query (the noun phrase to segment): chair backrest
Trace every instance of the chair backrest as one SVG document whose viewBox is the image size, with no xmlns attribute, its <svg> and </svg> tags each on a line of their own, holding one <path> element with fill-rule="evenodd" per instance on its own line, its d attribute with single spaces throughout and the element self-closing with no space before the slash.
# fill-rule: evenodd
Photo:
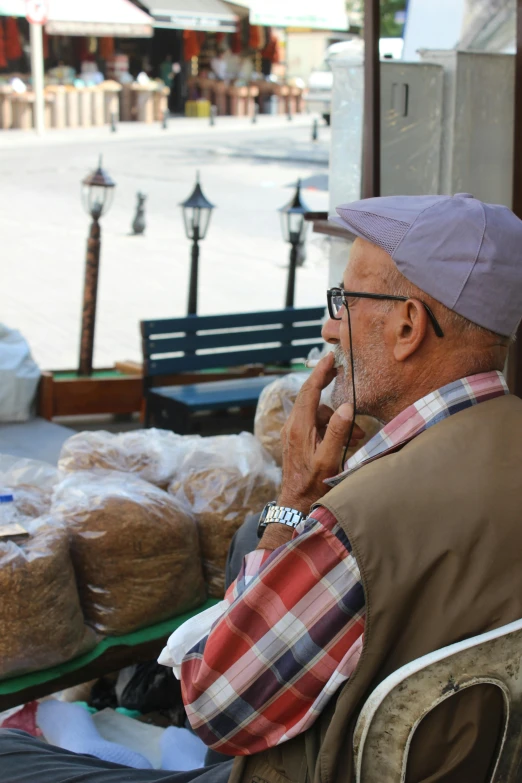
<svg viewBox="0 0 522 783">
<path fill-rule="evenodd" d="M 402 783 L 405 779 L 407 759 L 414 732 L 422 719 L 440 703 L 462 689 L 479 684 L 493 684 L 503 692 L 505 723 L 496 761 L 490 783 L 520 783 L 522 776 L 522 619 L 495 630 L 446 647 L 413 661 L 386 678 L 372 693 L 362 709 L 354 732 L 354 753 L 357 783 L 375 783 L 380 780 L 389 783 Z"/>
<path fill-rule="evenodd" d="M 189 316 L 181 318 L 141 321 L 141 329 L 145 377 L 174 374 L 223 367 L 234 367 L 245 364 L 272 364 L 306 358 L 312 347 L 322 347 L 321 329 L 325 308 L 321 306 L 310 308 L 286 308 L 282 310 L 208 316 Z"/>
</svg>

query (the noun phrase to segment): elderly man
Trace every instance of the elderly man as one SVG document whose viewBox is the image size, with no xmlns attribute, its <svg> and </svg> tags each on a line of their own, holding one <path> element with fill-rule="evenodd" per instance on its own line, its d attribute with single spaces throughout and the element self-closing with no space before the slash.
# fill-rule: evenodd
<svg viewBox="0 0 522 783">
<path fill-rule="evenodd" d="M 452 197 L 436 196 L 369 199 L 340 207 L 338 221 L 356 236 L 341 286 L 328 291 L 329 319 L 322 334 L 336 349 L 318 365 L 302 390 L 284 432 L 283 484 L 280 497 L 261 514 L 259 548 L 246 557 L 241 574 L 227 593 L 221 617 L 186 650 L 180 665 L 186 710 L 194 729 L 210 747 L 240 758 L 193 774 L 131 771 L 48 749 L 24 736 L 5 733 L 0 739 L 0 774 L 5 783 L 56 783 L 84 779 L 97 783 L 124 781 L 224 781 L 234 783 L 353 782 L 351 744 L 354 722 L 363 701 L 381 679 L 418 656 L 522 617 L 521 521 L 522 401 L 509 395 L 502 373 L 510 340 L 522 316 L 522 223 L 505 207 L 484 204 L 465 193 Z M 502 722 L 502 700 L 493 686 L 478 686 L 452 696 L 419 725 L 412 745 L 407 780 L 417 783 L 480 783 L 486 780 Z M 355 411 L 379 418 L 386 426 L 344 465 L 345 448 L 364 434 L 353 423 Z M 319 405 L 321 390 L 336 377 L 334 412 Z"/>
</svg>

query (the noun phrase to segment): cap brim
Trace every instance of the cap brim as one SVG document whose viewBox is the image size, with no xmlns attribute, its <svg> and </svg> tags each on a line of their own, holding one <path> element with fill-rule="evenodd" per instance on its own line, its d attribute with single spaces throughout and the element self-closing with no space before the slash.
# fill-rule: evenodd
<svg viewBox="0 0 522 783">
<path fill-rule="evenodd" d="M 338 216 L 332 216 L 328 218 L 328 222 L 336 225 L 342 228 L 347 232 L 352 235 L 354 239 L 357 238 L 361 238 L 366 240 L 371 241 L 367 236 L 358 229 L 352 226 L 344 219 Z"/>
</svg>

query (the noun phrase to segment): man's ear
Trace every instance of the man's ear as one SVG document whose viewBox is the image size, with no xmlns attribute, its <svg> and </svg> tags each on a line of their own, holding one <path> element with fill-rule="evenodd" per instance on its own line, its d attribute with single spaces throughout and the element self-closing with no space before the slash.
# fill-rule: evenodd
<svg viewBox="0 0 522 783">
<path fill-rule="evenodd" d="M 402 362 L 409 358 L 420 346 L 424 340 L 429 324 L 428 316 L 426 310 L 420 301 L 412 298 L 401 304 L 395 310 L 394 335 L 395 333 L 394 356 L 397 362 Z"/>
</svg>

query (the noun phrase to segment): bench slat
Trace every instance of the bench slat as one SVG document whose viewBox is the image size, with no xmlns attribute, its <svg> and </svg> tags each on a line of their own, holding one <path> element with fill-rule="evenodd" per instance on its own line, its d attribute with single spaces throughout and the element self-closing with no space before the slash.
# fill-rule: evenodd
<svg viewBox="0 0 522 783">
<path fill-rule="evenodd" d="M 151 335 L 184 332 L 190 333 L 196 331 L 225 328 L 229 328 L 286 323 L 294 323 L 306 321 L 322 320 L 325 312 L 325 307 L 313 307 L 309 308 L 287 308 L 280 310 L 205 316 L 187 316 L 175 319 L 165 319 L 147 320 L 141 322 L 141 331 L 143 339 L 148 339 Z"/>
<path fill-rule="evenodd" d="M 148 356 L 181 351 L 192 351 L 215 348 L 232 347 L 246 345 L 254 346 L 259 344 L 289 342 L 296 340 L 313 339 L 319 339 L 321 328 L 320 324 L 304 326 L 297 326 L 291 325 L 274 328 L 254 330 L 250 329 L 242 332 L 229 332 L 217 334 L 195 334 L 179 337 L 161 337 L 148 340 L 144 345 Z M 222 356 L 227 357 L 226 352 Z"/>
<path fill-rule="evenodd" d="M 178 372 L 215 368 L 217 366 L 225 366 L 232 367 L 245 364 L 255 364 L 260 363 L 267 364 L 305 358 L 313 347 L 322 347 L 325 343 L 319 338 L 302 345 L 285 345 L 277 347 L 260 348 L 253 350 L 232 351 L 225 353 L 216 353 L 155 360 L 151 359 L 146 360 L 146 374 L 150 376 L 174 374 Z"/>
</svg>

